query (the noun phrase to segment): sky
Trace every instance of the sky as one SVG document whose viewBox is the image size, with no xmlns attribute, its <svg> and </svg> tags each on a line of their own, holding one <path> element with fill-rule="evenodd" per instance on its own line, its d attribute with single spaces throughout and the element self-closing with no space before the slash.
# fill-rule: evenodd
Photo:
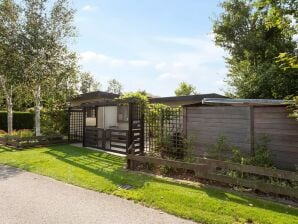
<svg viewBox="0 0 298 224">
<path fill-rule="evenodd" d="M 73 46 L 80 56 L 81 69 L 92 73 L 99 82 L 103 84 L 102 90 L 107 89 L 107 81 L 114 78 L 120 81 L 123 85 L 125 92 L 143 90 L 158 96 L 172 96 L 179 83 L 184 81 L 195 86 L 199 93 L 223 93 L 226 88 L 224 81 L 227 71 L 224 61 L 225 52 L 214 44 L 212 30 L 212 19 L 220 13 L 219 1 L 210 0 L 92 0 L 73 0 L 76 11 L 75 21 L 78 31 L 78 38 Z"/>
</svg>

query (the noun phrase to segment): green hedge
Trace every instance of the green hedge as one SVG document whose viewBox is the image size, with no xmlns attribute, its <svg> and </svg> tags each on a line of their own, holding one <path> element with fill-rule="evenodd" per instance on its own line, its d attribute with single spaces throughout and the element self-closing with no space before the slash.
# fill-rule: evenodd
<svg viewBox="0 0 298 224">
<path fill-rule="evenodd" d="M 29 112 L 13 112 L 13 129 L 17 130 L 22 129 L 33 129 L 34 127 L 34 114 Z M 0 111 L 0 130 L 3 130 L 7 131 L 7 112 L 5 111 Z"/>
</svg>

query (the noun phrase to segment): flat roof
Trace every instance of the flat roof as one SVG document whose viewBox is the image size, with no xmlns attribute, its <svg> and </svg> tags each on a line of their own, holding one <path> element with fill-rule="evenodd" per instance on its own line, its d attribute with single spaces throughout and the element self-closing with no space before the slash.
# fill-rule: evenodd
<svg viewBox="0 0 298 224">
<path fill-rule="evenodd" d="M 292 103 L 292 101 L 288 100 L 267 99 L 233 99 L 215 98 L 205 98 L 202 100 L 202 104 L 213 105 L 220 104 L 239 105 L 266 105 L 270 106 L 279 105 L 287 105 Z"/>
<path fill-rule="evenodd" d="M 157 103 L 172 102 L 187 101 L 191 101 L 200 102 L 205 98 L 226 98 L 228 97 L 219 94 L 213 93 L 209 93 L 211 94 L 201 94 L 185 96 L 180 96 L 162 97 L 151 98 L 148 100 L 152 103 Z"/>
</svg>

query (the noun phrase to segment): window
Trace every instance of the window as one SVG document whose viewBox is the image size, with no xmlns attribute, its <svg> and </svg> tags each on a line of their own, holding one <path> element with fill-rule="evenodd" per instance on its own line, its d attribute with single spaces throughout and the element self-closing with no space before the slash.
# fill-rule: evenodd
<svg viewBox="0 0 298 224">
<path fill-rule="evenodd" d="M 86 117 L 89 118 L 95 118 L 96 117 L 95 114 L 95 108 L 86 108 Z"/>
<path fill-rule="evenodd" d="M 117 121 L 120 122 L 128 122 L 129 116 L 128 110 L 128 106 L 118 106 L 117 111 Z"/>
<path fill-rule="evenodd" d="M 86 126 L 96 126 L 96 114 L 95 107 L 90 108 L 92 107 L 88 108 L 86 108 Z"/>
</svg>

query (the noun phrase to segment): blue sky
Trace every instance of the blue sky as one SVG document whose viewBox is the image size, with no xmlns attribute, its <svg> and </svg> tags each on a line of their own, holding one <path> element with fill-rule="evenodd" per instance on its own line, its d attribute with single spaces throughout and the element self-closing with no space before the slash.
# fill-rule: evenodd
<svg viewBox="0 0 298 224">
<path fill-rule="evenodd" d="M 213 41 L 211 17 L 219 13 L 218 1 L 208 0 L 94 0 L 74 0 L 74 5 L 77 11 L 75 22 L 79 32 L 79 36 L 74 46 L 80 57 L 80 62 L 82 70 L 91 72 L 103 85 L 103 91 L 106 87 L 107 80 L 115 78 L 123 84 L 125 91 L 145 90 L 153 94 L 161 96 L 169 96 L 174 95 L 174 90 L 182 80 L 195 85 L 200 93 L 209 93 L 213 92 L 222 93 L 226 87 L 223 81 L 227 72 L 224 61 L 225 52 L 214 45 Z"/>
</svg>

